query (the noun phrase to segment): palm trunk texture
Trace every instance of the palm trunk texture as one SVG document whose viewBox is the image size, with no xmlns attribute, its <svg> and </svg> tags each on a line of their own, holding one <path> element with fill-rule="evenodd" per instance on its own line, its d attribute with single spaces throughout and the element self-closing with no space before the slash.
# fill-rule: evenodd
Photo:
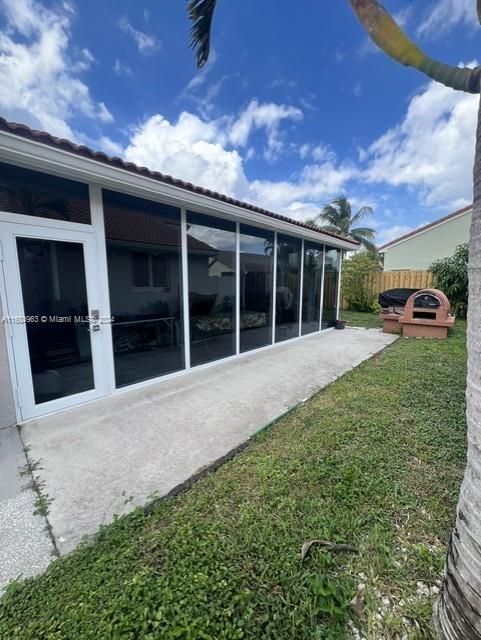
<svg viewBox="0 0 481 640">
<path fill-rule="evenodd" d="M 447 554 L 444 587 L 434 609 L 434 624 L 441 640 L 481 640 L 481 103 L 478 118 L 474 172 L 474 204 L 470 238 L 468 335 L 468 372 L 466 397 L 467 402 L 468 444 L 467 464 L 458 502 L 456 523 Z"/>
</svg>

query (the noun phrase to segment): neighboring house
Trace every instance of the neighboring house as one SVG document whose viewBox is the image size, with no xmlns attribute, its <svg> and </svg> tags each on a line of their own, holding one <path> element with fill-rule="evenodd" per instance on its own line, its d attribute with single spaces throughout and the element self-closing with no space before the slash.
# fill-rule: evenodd
<svg viewBox="0 0 481 640">
<path fill-rule="evenodd" d="M 339 310 L 341 253 L 358 249 L 357 242 L 144 168 L 0 119 L 0 314 L 5 319 L 0 325 L 0 428 L 187 372 L 194 368 L 312 334 L 333 326 Z"/>
<path fill-rule="evenodd" d="M 379 248 L 379 253 L 384 256 L 384 271 L 403 270 L 428 270 L 430 265 L 436 260 L 451 256 L 458 245 L 469 242 L 469 233 L 472 214 L 472 204 L 387 243 Z"/>
</svg>

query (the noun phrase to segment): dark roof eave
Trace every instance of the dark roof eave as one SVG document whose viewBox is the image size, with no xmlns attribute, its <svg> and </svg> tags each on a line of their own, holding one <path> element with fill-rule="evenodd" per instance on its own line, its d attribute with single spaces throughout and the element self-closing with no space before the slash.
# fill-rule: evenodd
<svg viewBox="0 0 481 640">
<path fill-rule="evenodd" d="M 72 153 L 95 161 L 156 180 L 165 184 L 171 185 L 185 190 L 212 198 L 221 202 L 235 206 L 281 221 L 351 244 L 354 250 L 360 246 L 358 242 L 350 238 L 300 222 L 262 208 L 193 184 L 156 171 L 152 171 L 145 167 L 140 167 L 133 163 L 125 161 L 118 157 L 112 157 L 102 152 L 95 151 L 84 145 L 78 145 L 65 139 L 61 139 L 43 131 L 34 130 L 23 124 L 9 122 L 0 116 L 0 130 L 12 134 Z"/>
</svg>

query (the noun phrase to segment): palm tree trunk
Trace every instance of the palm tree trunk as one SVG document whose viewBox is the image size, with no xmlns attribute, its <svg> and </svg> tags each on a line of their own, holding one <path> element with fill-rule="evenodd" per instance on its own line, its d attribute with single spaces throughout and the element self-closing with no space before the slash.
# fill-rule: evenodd
<svg viewBox="0 0 481 640">
<path fill-rule="evenodd" d="M 443 640 L 481 640 L 481 107 L 480 103 L 476 141 L 476 149 L 474 169 L 474 200 L 470 242 L 469 279 L 468 344 L 467 411 L 468 433 L 468 460 L 458 502 L 456 523 L 447 554 L 444 587 L 434 609 L 434 621 L 439 637 Z"/>
</svg>

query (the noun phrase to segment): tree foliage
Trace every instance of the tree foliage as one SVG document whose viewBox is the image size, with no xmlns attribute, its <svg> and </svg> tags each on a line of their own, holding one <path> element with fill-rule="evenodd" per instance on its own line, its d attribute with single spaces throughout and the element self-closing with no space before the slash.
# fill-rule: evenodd
<svg viewBox="0 0 481 640">
<path fill-rule="evenodd" d="M 469 256 L 468 243 L 458 245 L 453 255 L 449 257 L 435 261 L 430 267 L 430 271 L 433 273 L 435 286 L 446 294 L 455 312 L 464 316 L 466 313 L 468 302 L 468 260 Z"/>
<path fill-rule="evenodd" d="M 192 22 L 191 35 L 191 47 L 194 49 L 198 68 L 204 67 L 208 60 L 210 51 L 211 28 L 217 0 L 190 0 L 188 7 L 189 17 Z"/>
<path fill-rule="evenodd" d="M 365 251 L 361 251 L 351 258 L 344 261 L 342 267 L 342 294 L 347 304 L 348 310 L 357 311 L 373 311 L 376 306 L 376 296 L 373 292 L 369 282 L 369 275 L 380 271 L 380 267 L 376 258 L 371 254 Z"/>
<path fill-rule="evenodd" d="M 348 199 L 345 196 L 341 195 L 332 200 L 330 204 L 326 205 L 320 213 L 311 222 L 317 225 L 320 224 L 326 229 L 354 239 L 367 249 L 371 251 L 376 251 L 376 247 L 372 241 L 375 235 L 375 231 L 368 227 L 362 227 L 358 226 L 360 221 L 366 216 L 373 214 L 372 208 L 368 206 L 363 206 L 355 213 L 352 212 L 352 208 Z"/>
</svg>

